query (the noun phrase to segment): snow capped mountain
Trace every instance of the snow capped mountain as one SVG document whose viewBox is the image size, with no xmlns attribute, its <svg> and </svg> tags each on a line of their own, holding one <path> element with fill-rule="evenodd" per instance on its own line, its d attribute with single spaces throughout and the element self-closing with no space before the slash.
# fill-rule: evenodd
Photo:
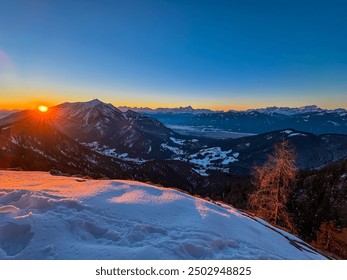
<svg viewBox="0 0 347 280">
<path fill-rule="evenodd" d="M 96 99 L 88 102 L 65 103 L 52 108 L 56 113 L 56 117 L 53 123 L 58 129 L 77 141 L 99 152 L 116 157 L 137 162 L 143 162 L 143 160 L 157 158 L 166 158 L 170 156 L 169 152 L 158 149 L 162 143 L 169 140 L 175 133 L 157 120 L 137 113 L 129 110 L 124 113 L 112 105 L 104 103 Z"/>
<path fill-rule="evenodd" d="M 182 106 L 175 108 L 159 108 L 153 109 L 146 107 L 134 107 L 120 106 L 122 107 L 118 107 L 121 111 L 125 112 L 129 110 L 140 113 L 157 114 L 163 114 L 167 113 L 172 114 L 196 114 L 209 113 L 218 112 L 220 111 L 215 111 L 208 109 L 195 109 L 191 106 L 183 107 Z"/>
<path fill-rule="evenodd" d="M 208 109 L 195 109 L 191 107 L 193 106 L 187 106 L 187 107 L 169 108 L 159 108 L 155 109 L 155 112 L 158 113 L 172 113 L 176 114 L 189 113 L 193 114 L 210 113 L 215 111 Z"/>
<path fill-rule="evenodd" d="M 125 126 L 127 125 L 127 121 L 122 112 L 112 105 L 104 103 L 96 99 L 88 102 L 64 103 L 50 109 L 55 111 L 56 118 L 55 116 L 54 124 L 62 131 L 73 138 L 83 142 L 93 142 L 92 140 L 102 137 L 110 127 L 121 130 Z"/>
<path fill-rule="evenodd" d="M 69 177 L 54 177 L 42 172 L 22 172 L 0 171 L 1 184 L 0 201 L 0 259 L 301 259 L 327 259 L 313 248 L 296 237 L 270 225 L 264 221 L 248 215 L 232 207 L 223 204 L 219 205 L 170 189 L 161 188 L 133 181 L 89 180 L 82 181 Z"/>
<path fill-rule="evenodd" d="M 333 110 L 323 109 L 315 105 L 306 105 L 308 106 L 297 107 L 299 108 L 283 107 L 269 107 L 257 109 L 250 109 L 245 112 L 249 112 L 256 111 L 258 112 L 271 115 L 275 113 L 282 115 L 290 116 L 299 114 L 320 113 L 336 113 L 343 114 L 347 113 L 347 110 L 342 108 L 334 109 Z"/>
<path fill-rule="evenodd" d="M 314 106 L 308 106 L 303 108 L 275 108 L 277 107 L 256 110 L 242 111 L 231 111 L 220 113 L 196 114 L 152 114 L 151 116 L 156 118 L 166 125 L 171 127 L 184 128 L 200 131 L 206 130 L 218 132 L 223 131 L 228 133 L 232 132 L 239 133 L 248 133 L 255 134 L 289 128 L 319 134 L 335 133 L 342 134 L 347 134 L 347 111 L 343 109 L 328 110 L 324 110 Z M 190 135 L 198 135 L 197 133 L 193 134 Z"/>
<path fill-rule="evenodd" d="M 111 104 L 104 103 L 97 99 L 86 102 L 79 102 L 71 103 L 67 102 L 52 108 L 57 110 L 57 118 L 63 117 L 67 115 L 72 118 L 77 117 L 82 114 L 87 113 L 84 117 L 84 120 L 86 124 L 93 121 L 93 117 L 94 118 L 99 116 L 95 116 L 96 113 L 100 113 L 101 117 L 110 119 L 115 117 L 115 115 L 121 116 L 123 114 L 118 109 Z M 100 110 L 96 110 L 99 106 Z"/>
<path fill-rule="evenodd" d="M 140 113 L 150 113 L 155 109 L 152 109 L 148 107 L 137 107 L 121 106 L 116 107 L 121 111 L 123 112 L 127 112 L 128 110 Z"/>
<path fill-rule="evenodd" d="M 327 111 L 320 108 L 315 105 L 309 105 L 307 106 L 303 106 L 298 108 L 282 107 L 269 107 L 257 109 L 250 109 L 246 111 L 249 112 L 255 111 L 266 114 L 271 114 L 271 115 L 275 113 L 289 116 L 297 114 L 308 113 L 316 112 L 320 112 Z"/>
<path fill-rule="evenodd" d="M 160 114 L 203 114 L 226 113 L 244 113 L 257 112 L 271 115 L 276 113 L 281 115 L 290 116 L 298 114 L 309 113 L 325 112 L 336 113 L 347 113 L 347 110 L 342 108 L 335 109 L 333 110 L 323 109 L 315 105 L 305 105 L 307 106 L 295 107 L 279 107 L 275 106 L 271 107 L 250 109 L 244 111 L 236 110 L 231 110 L 224 112 L 220 110 L 202 109 L 196 109 L 191 106 L 184 107 L 170 108 L 159 108 L 153 109 L 146 107 L 131 107 L 123 106 L 117 107 L 123 112 L 130 110 L 136 112 L 143 113 L 151 115 Z"/>
</svg>

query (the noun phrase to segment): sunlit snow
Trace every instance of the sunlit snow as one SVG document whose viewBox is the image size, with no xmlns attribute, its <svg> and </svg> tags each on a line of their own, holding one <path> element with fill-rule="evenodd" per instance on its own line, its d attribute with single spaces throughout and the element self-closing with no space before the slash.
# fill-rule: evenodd
<svg viewBox="0 0 347 280">
<path fill-rule="evenodd" d="M 113 180 L 82 180 L 71 177 L 52 176 L 43 172 L 26 172 L 0 171 L 0 259 L 324 259 L 324 257 L 295 237 L 271 226 L 263 221 L 249 216 L 229 206 L 215 204 L 171 189 L 161 188 L 138 182 Z"/>
</svg>

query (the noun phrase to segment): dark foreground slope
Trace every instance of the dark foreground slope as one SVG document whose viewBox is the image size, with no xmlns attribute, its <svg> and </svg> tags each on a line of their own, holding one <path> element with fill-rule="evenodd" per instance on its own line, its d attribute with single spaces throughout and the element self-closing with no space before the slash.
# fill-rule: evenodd
<svg viewBox="0 0 347 280">
<path fill-rule="evenodd" d="M 131 174 L 133 167 L 128 163 L 96 153 L 85 147 L 54 128 L 49 120 L 38 112 L 32 111 L 22 118 L 6 125 L 0 126 L 0 168 L 6 168 L 19 167 L 25 170 L 40 170 L 47 171 L 53 169 L 57 169 L 65 173 L 75 174 L 77 173 L 91 176 L 97 178 L 106 176 L 122 178 L 130 178 L 125 174 Z"/>
<path fill-rule="evenodd" d="M 347 259 L 347 157 L 345 159 L 329 165 L 319 170 L 302 172 L 300 179 L 297 183 L 293 191 L 289 207 L 294 215 L 294 221 L 299 231 L 299 235 L 316 246 L 324 250 L 331 252 L 340 257 Z"/>
</svg>

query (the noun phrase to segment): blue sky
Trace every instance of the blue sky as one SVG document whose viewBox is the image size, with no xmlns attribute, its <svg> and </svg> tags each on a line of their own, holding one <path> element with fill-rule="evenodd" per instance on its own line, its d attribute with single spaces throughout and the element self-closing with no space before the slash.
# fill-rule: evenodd
<svg viewBox="0 0 347 280">
<path fill-rule="evenodd" d="M 278 1 L 217 1 L 163 1 L 130 0 L 124 1 L 36 1 L 0 0 L 0 106 L 9 108 L 30 106 L 35 102 L 58 103 L 66 101 L 81 101 L 96 98 L 119 105 L 159 107 L 188 106 L 221 109 L 250 108 L 268 106 L 297 106 L 313 104 L 328 108 L 347 107 L 347 1 Z"/>
</svg>

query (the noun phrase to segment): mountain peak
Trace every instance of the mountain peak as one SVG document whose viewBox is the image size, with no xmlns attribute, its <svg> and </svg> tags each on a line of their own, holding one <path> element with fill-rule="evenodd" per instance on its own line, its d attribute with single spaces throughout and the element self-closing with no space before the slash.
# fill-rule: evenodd
<svg viewBox="0 0 347 280">
<path fill-rule="evenodd" d="M 177 109 L 193 110 L 194 110 L 190 104 L 189 106 L 183 107 L 185 106 L 181 106 Z"/>
<path fill-rule="evenodd" d="M 299 107 L 299 109 L 307 111 L 309 110 L 316 111 L 322 110 L 321 108 L 316 105 L 305 105 L 307 106 L 303 106 Z"/>
<path fill-rule="evenodd" d="M 82 105 L 84 107 L 90 108 L 100 105 L 107 105 L 107 104 L 103 102 L 98 99 L 94 99 L 89 101 L 83 102 L 78 102 L 78 104 Z"/>
<path fill-rule="evenodd" d="M 295 107 L 278 107 L 276 106 L 263 108 L 246 110 L 248 111 L 245 112 L 251 112 L 256 111 L 262 113 L 269 114 L 278 113 L 276 114 L 289 115 L 293 115 L 305 113 L 319 112 L 324 110 L 315 105 L 305 105 L 307 106 Z"/>
<path fill-rule="evenodd" d="M 87 113 L 86 110 L 89 111 L 93 110 L 97 105 L 99 110 L 100 109 L 106 112 L 107 111 L 116 111 L 120 113 L 121 113 L 118 109 L 111 104 L 109 102 L 108 104 L 103 102 L 98 99 L 93 99 L 93 100 L 82 102 L 66 102 L 59 105 L 55 106 L 55 108 L 59 108 L 60 113 L 65 114 L 70 113 L 74 115 L 76 115 L 82 112 L 85 114 Z"/>
<path fill-rule="evenodd" d="M 91 105 L 95 106 L 101 104 L 105 104 L 103 102 L 98 99 L 95 99 L 85 102 L 85 104 Z"/>
</svg>

